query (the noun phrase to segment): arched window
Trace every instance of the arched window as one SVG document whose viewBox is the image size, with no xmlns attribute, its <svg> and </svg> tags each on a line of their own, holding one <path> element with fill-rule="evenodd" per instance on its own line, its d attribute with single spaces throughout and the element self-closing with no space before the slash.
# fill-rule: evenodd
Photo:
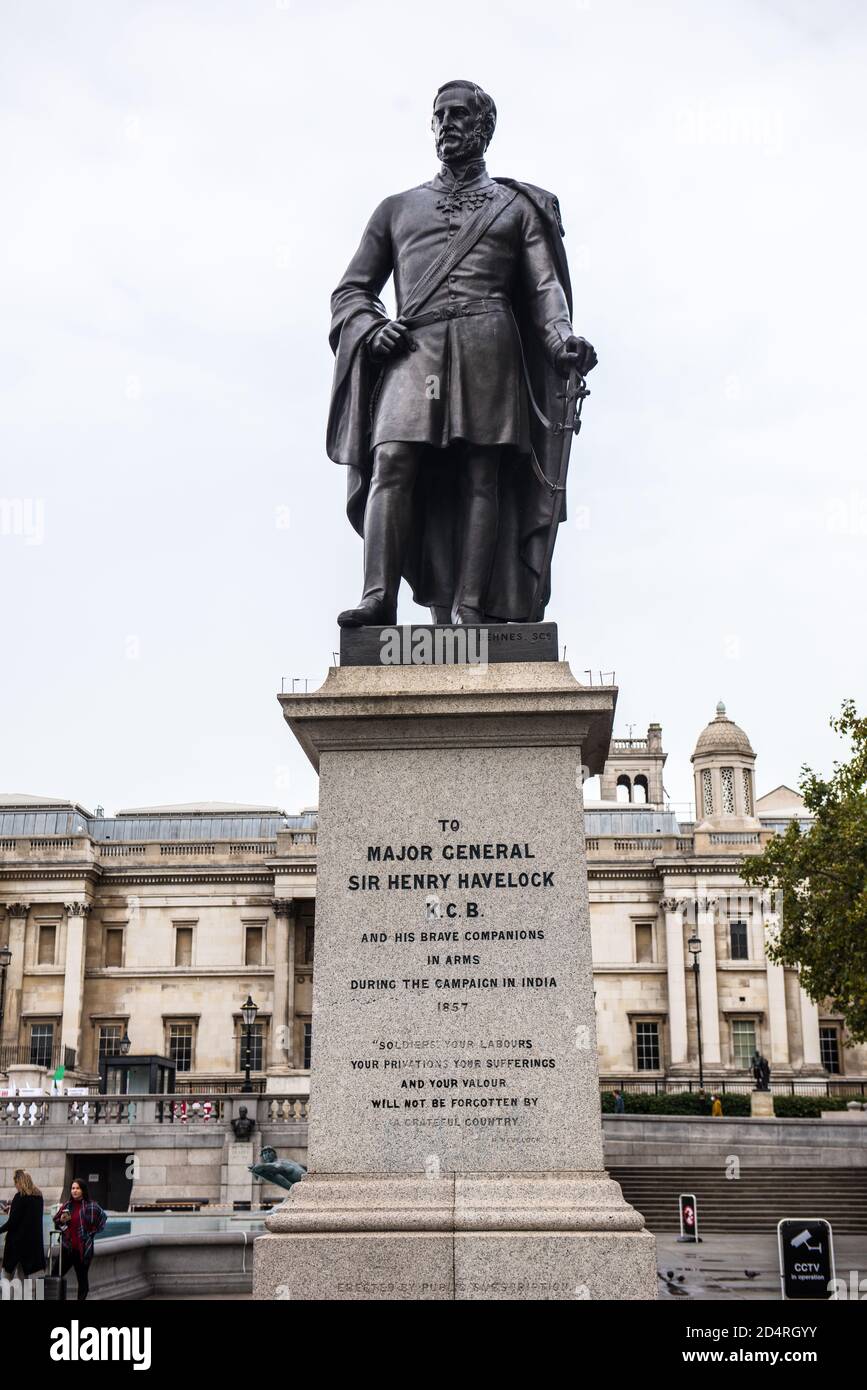
<svg viewBox="0 0 867 1390">
<path fill-rule="evenodd" d="M 712 774 L 710 769 L 706 768 L 702 770 L 701 782 L 702 792 L 702 812 L 705 817 L 713 815 L 713 797 Z"/>
<path fill-rule="evenodd" d="M 595 802 L 601 800 L 601 782 L 599 774 L 587 778 L 583 785 L 583 799 L 585 804 Z"/>
<path fill-rule="evenodd" d="M 634 778 L 633 787 L 633 802 L 637 804 L 647 804 L 649 799 L 648 779 L 642 773 Z"/>
<path fill-rule="evenodd" d="M 616 789 L 616 798 L 619 803 L 629 803 L 631 799 L 632 784 L 630 779 L 626 774 L 622 774 L 617 778 Z"/>
<path fill-rule="evenodd" d="M 749 816 L 753 816 L 752 778 L 750 769 L 743 768 L 743 789 L 744 811 L 745 815 Z"/>
</svg>

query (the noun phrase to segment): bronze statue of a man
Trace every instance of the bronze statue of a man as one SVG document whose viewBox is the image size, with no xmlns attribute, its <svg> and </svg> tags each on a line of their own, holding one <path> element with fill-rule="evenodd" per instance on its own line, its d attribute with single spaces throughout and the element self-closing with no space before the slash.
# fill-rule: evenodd
<svg viewBox="0 0 867 1390">
<path fill-rule="evenodd" d="M 394 625 L 401 575 L 409 581 L 416 602 L 430 608 L 435 624 L 529 621 L 550 527 L 566 515 L 559 498 L 553 512 L 562 443 L 550 423 L 559 419 L 564 379 L 572 368 L 585 375 L 597 362 L 593 346 L 573 334 L 570 285 L 557 199 L 539 187 L 488 175 L 484 156 L 497 120 L 493 99 L 472 82 L 454 81 L 438 90 L 431 123 L 442 168 L 432 181 L 385 199 L 377 208 L 332 299 L 331 344 L 337 358 L 326 442 L 329 458 L 349 468 L 347 511 L 353 526 L 364 538 L 364 585 L 360 603 L 339 615 L 340 626 Z M 398 318 L 390 320 L 378 295 L 393 274 Z M 549 598 L 549 578 L 544 576 L 542 603 Z"/>
</svg>

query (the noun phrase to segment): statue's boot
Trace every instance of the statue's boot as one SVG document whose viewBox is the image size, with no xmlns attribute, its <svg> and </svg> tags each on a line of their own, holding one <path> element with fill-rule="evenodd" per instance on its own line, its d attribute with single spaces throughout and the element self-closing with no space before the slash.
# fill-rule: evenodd
<svg viewBox="0 0 867 1390">
<path fill-rule="evenodd" d="M 486 596 L 493 564 L 497 537 L 498 509 L 497 450 L 475 450 L 470 456 L 462 474 L 463 516 L 460 563 L 453 597 L 452 624 L 459 626 L 481 625 L 485 623 Z"/>
<path fill-rule="evenodd" d="M 372 478 L 365 511 L 364 532 L 364 590 L 358 606 L 344 611 L 338 615 L 339 627 L 394 626 L 397 618 L 397 598 L 401 576 L 401 560 L 411 518 L 413 484 L 418 463 L 417 453 L 411 445 L 387 444 L 377 447 Z"/>
<path fill-rule="evenodd" d="M 363 626 L 393 626 L 396 622 L 396 602 L 390 602 L 363 598 L 357 607 L 342 611 L 338 616 L 338 625 L 342 628 L 353 628 Z"/>
<path fill-rule="evenodd" d="M 483 612 L 477 608 L 463 604 L 453 609 L 452 622 L 454 626 L 475 626 L 484 625 L 485 619 Z"/>
<path fill-rule="evenodd" d="M 496 539 L 496 527 L 481 527 L 468 524 L 465 529 L 460 568 L 452 606 L 451 621 L 456 626 L 485 624 L 485 596 L 492 566 Z"/>
<path fill-rule="evenodd" d="M 436 625 L 443 625 L 447 626 L 451 625 L 451 609 L 446 606 L 432 606 L 430 611 L 433 623 Z"/>
</svg>

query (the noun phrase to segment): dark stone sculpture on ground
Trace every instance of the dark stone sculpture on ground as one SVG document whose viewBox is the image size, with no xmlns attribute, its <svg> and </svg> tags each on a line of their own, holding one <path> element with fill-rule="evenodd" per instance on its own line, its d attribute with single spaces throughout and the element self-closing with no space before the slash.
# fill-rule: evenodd
<svg viewBox="0 0 867 1390">
<path fill-rule="evenodd" d="M 258 1180 L 270 1182 L 289 1190 L 306 1175 L 306 1168 L 291 1160 L 279 1160 L 275 1148 L 265 1145 L 261 1151 L 259 1162 L 249 1166 L 249 1170 Z"/>
</svg>

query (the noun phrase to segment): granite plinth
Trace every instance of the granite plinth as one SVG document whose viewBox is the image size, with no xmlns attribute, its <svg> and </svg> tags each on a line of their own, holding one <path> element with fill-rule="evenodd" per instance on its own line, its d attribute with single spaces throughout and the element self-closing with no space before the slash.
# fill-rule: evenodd
<svg viewBox="0 0 867 1390">
<path fill-rule="evenodd" d="M 312 1174 L 294 1187 L 287 1201 L 267 1218 L 270 1234 L 255 1241 L 254 1298 L 430 1300 L 656 1298 L 655 1244 L 640 1215 L 624 1201 L 619 1186 L 602 1172 L 544 1174 L 456 1174 L 446 1177 Z"/>
<path fill-rule="evenodd" d="M 774 1105 L 772 1093 L 767 1091 L 753 1091 L 751 1094 L 751 1117 L 774 1117 Z"/>
<path fill-rule="evenodd" d="M 654 1241 L 603 1167 L 582 802 L 583 780 L 601 769 L 610 742 L 615 690 L 581 687 L 563 662 L 463 666 L 363 666 L 334 668 L 320 692 L 280 698 L 286 718 L 320 775 L 316 958 L 308 1175 L 266 1222 L 270 1234 L 256 1243 L 255 1297 L 506 1298 L 518 1282 L 535 1298 L 655 1297 Z"/>
<path fill-rule="evenodd" d="M 476 627 L 456 627 L 426 624 L 395 625 L 390 627 L 368 626 L 340 629 L 340 661 L 343 666 L 409 665 L 446 665 L 498 663 L 553 662 L 558 658 L 557 624 L 549 623 L 487 624 Z"/>
</svg>

